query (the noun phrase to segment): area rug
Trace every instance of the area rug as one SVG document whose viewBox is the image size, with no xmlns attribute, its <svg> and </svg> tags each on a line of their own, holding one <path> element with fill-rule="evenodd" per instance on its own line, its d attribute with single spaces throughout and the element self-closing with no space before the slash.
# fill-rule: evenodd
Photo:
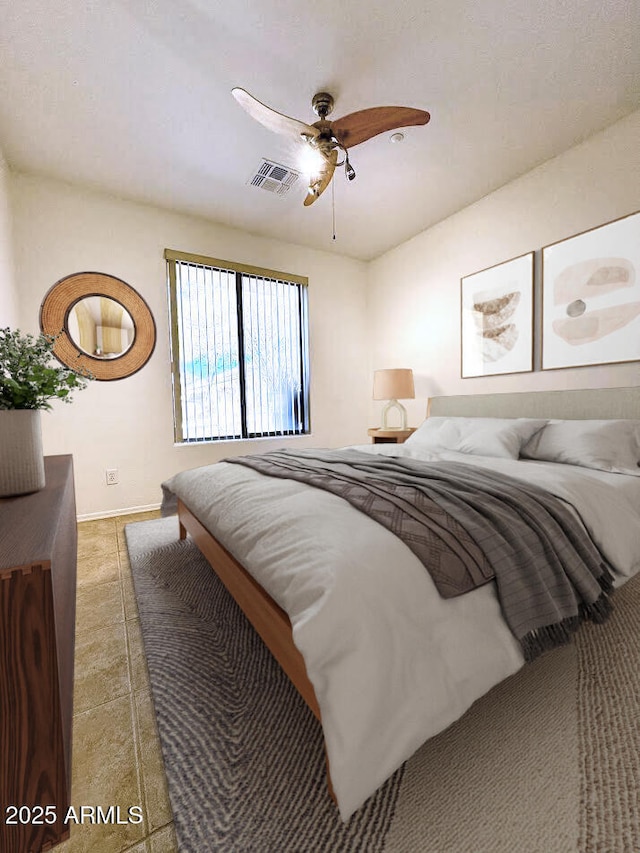
<svg viewBox="0 0 640 853">
<path fill-rule="evenodd" d="M 131 524 L 125 528 L 177 838 L 181 853 L 351 853 L 629 853 L 640 850 L 640 582 L 632 581 L 616 594 L 614 617 L 604 626 L 585 625 L 571 646 L 548 653 L 494 689 L 449 729 L 428 742 L 344 825 L 326 790 L 324 754 L 320 726 L 191 541 L 179 541 L 175 517 Z"/>
</svg>

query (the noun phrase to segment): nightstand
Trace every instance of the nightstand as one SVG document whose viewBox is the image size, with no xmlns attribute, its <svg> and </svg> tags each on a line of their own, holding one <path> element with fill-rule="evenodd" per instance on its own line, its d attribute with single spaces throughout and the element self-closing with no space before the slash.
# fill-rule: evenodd
<svg viewBox="0 0 640 853">
<path fill-rule="evenodd" d="M 371 437 L 372 443 L 388 443 L 395 444 L 404 443 L 409 436 L 414 432 L 416 428 L 395 429 L 369 428 L 367 434 Z"/>
</svg>

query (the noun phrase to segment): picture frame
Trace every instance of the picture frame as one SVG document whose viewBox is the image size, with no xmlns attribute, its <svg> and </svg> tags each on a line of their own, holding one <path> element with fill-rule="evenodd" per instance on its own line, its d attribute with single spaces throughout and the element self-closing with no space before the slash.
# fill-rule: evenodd
<svg viewBox="0 0 640 853">
<path fill-rule="evenodd" d="M 522 255 L 461 278 L 461 377 L 467 378 L 533 371 L 533 305 L 534 251 Z"/>
<path fill-rule="evenodd" d="M 627 362 L 640 360 L 640 212 L 635 212 L 542 248 L 542 291 L 541 346 L 543 370 Z"/>
</svg>

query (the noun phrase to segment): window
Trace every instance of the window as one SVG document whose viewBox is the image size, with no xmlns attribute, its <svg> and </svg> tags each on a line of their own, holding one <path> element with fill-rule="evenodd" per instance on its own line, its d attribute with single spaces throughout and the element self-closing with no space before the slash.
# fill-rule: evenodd
<svg viewBox="0 0 640 853">
<path fill-rule="evenodd" d="M 308 330 L 307 278 L 166 250 L 170 300 L 175 436 L 178 443 L 305 434 L 309 432 Z"/>
</svg>

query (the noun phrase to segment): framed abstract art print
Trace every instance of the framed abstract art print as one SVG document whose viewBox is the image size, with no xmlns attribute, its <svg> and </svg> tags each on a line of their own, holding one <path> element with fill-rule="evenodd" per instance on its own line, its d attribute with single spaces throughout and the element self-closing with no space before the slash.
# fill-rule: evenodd
<svg viewBox="0 0 640 853">
<path fill-rule="evenodd" d="M 461 278 L 461 374 L 463 378 L 523 372 L 530 372 L 533 368 L 533 266 L 534 252 L 526 254 L 465 277 Z"/>
<path fill-rule="evenodd" d="M 640 211 L 542 248 L 542 370 L 633 361 L 640 359 Z"/>
</svg>

